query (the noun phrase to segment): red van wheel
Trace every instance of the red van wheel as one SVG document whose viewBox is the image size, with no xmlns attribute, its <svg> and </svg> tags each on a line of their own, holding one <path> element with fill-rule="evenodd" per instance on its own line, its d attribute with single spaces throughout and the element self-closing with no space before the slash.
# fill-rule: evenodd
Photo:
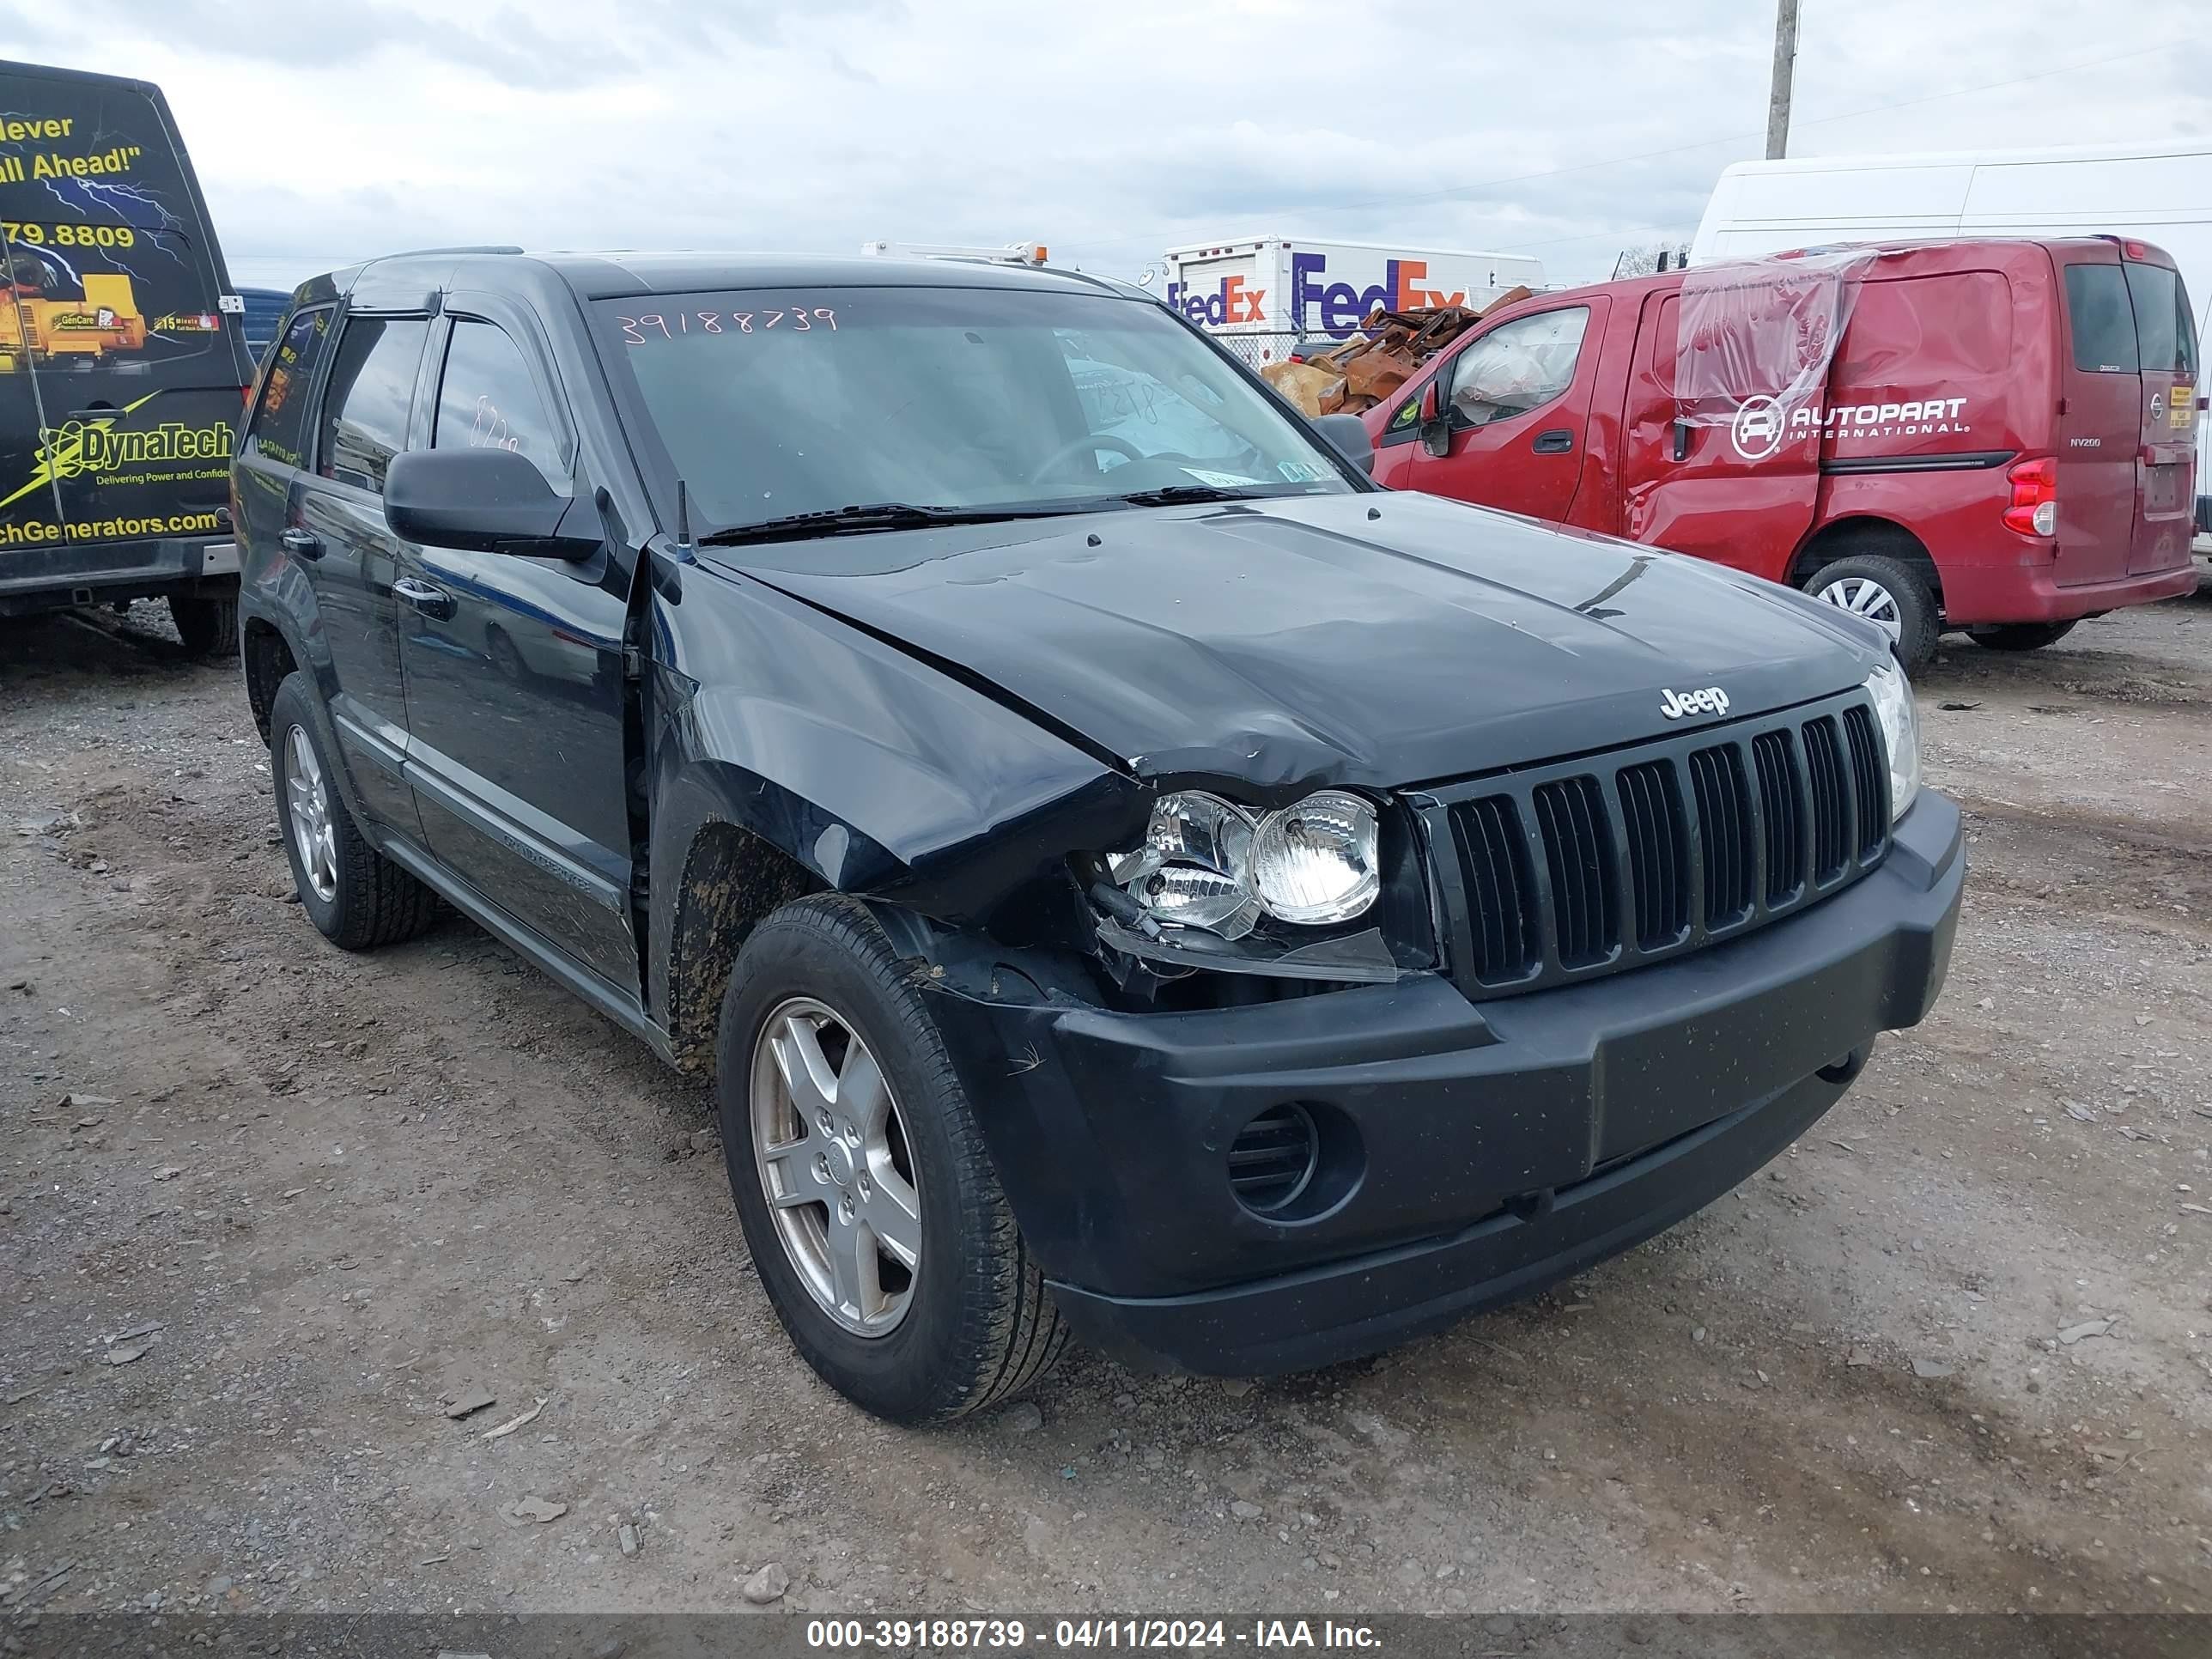
<svg viewBox="0 0 2212 1659">
<path fill-rule="evenodd" d="M 1909 675 L 1924 668 L 1934 656 L 1937 629 L 1935 601 L 1923 579 L 1908 565 L 1892 558 L 1855 554 L 1825 564 L 1805 584 L 1806 592 L 1875 624 L 1889 635 L 1893 653 Z"/>
</svg>

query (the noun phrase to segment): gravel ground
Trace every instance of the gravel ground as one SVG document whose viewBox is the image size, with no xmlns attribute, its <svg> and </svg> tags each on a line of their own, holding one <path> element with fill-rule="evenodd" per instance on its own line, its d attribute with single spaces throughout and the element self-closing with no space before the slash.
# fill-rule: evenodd
<svg viewBox="0 0 2212 1659">
<path fill-rule="evenodd" d="M 784 1341 L 750 1269 L 700 1091 L 461 921 L 405 947 L 356 957 L 327 948 L 291 901 L 261 749 L 232 671 L 179 662 L 157 611 L 0 627 L 0 1609 L 567 1610 L 731 1609 L 771 1563 L 786 1610 L 1139 1609 L 2191 1610 L 2212 1607 L 2212 896 L 2206 707 L 2212 699 L 2212 599 L 2112 617 L 2033 656 L 1951 646 L 1919 686 L 1932 779 L 1969 808 L 1973 868 L 1950 988 L 1925 1025 L 1886 1042 L 1851 1096 L 1771 1168 L 1692 1221 L 1539 1301 L 1369 1362 L 1260 1384 L 1137 1377 L 1079 1351 L 1034 1400 L 940 1432 L 902 1432 L 862 1418 L 816 1382 Z"/>
</svg>

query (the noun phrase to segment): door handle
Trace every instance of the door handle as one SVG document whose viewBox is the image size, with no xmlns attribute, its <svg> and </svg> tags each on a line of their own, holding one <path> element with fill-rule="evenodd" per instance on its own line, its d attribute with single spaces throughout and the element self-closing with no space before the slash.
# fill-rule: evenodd
<svg viewBox="0 0 2212 1659">
<path fill-rule="evenodd" d="M 1690 421 L 1677 418 L 1673 423 L 1673 459 L 1677 462 L 1686 460 L 1690 454 L 1692 428 Z"/>
<path fill-rule="evenodd" d="M 1574 446 L 1574 434 L 1569 428 L 1553 428 L 1535 435 L 1532 447 L 1534 453 L 1547 454 L 1571 453 Z"/>
<path fill-rule="evenodd" d="M 320 538 L 312 532 L 300 527 L 291 527 L 283 530 L 280 537 L 280 544 L 287 552 L 298 558 L 313 561 L 321 558 L 324 550 Z"/>
<path fill-rule="evenodd" d="M 394 595 L 426 617 L 438 620 L 450 620 L 455 613 L 456 606 L 452 596 L 434 586 L 410 578 L 403 578 L 392 584 Z"/>
</svg>

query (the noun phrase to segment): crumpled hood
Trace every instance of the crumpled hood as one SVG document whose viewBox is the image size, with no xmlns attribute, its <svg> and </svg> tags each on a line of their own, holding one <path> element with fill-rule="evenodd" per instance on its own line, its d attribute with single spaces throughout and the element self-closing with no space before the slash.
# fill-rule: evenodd
<svg viewBox="0 0 2212 1659">
<path fill-rule="evenodd" d="M 1720 689 L 1734 717 L 1822 696 L 1862 682 L 1883 647 L 1869 626 L 1780 587 L 1659 550 L 1418 495 L 1386 493 L 1128 512 L 702 551 L 703 555 L 941 663 L 1042 715 L 1146 778 L 1237 780 L 1267 795 L 1329 783 L 1390 788 L 1625 744 L 1728 717 L 1706 712 L 1666 718 L 1662 693 Z"/>
</svg>

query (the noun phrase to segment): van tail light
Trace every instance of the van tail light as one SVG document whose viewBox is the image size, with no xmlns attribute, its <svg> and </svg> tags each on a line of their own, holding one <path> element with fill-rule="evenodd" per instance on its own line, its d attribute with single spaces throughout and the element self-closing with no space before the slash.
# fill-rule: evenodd
<svg viewBox="0 0 2212 1659">
<path fill-rule="evenodd" d="M 2006 527 L 2023 535 L 2048 538 L 2055 535 L 2057 491 L 2055 459 L 2045 457 L 2014 463 L 2007 472 L 2011 498 L 2002 516 Z"/>
<path fill-rule="evenodd" d="M 252 396 L 252 387 L 250 384 L 240 387 L 242 408 L 250 408 Z"/>
</svg>

